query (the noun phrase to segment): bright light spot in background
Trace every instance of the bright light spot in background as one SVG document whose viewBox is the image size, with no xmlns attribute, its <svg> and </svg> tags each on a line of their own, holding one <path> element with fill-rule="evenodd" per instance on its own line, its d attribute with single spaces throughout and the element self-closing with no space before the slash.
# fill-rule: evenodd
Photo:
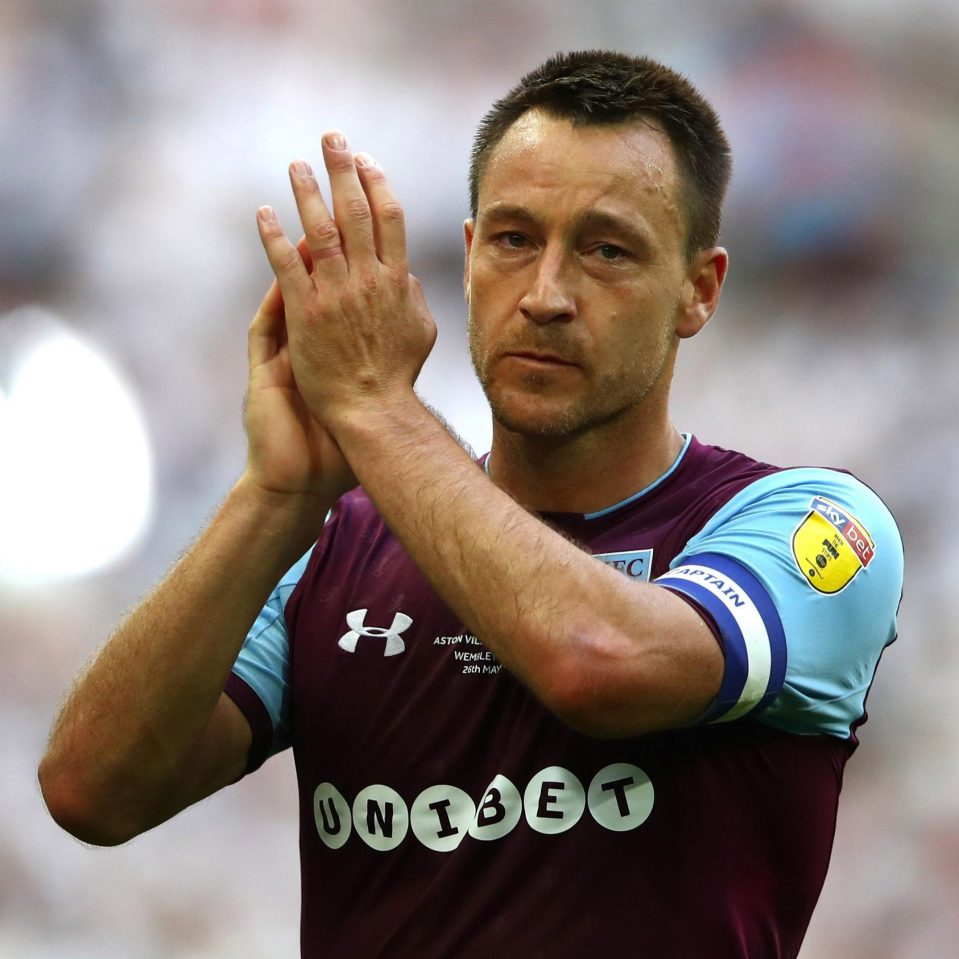
<svg viewBox="0 0 959 959">
<path fill-rule="evenodd" d="M 152 511 L 153 473 L 149 441 L 134 398 L 108 360 L 43 311 L 23 310 L 10 315 L 27 322 L 18 326 L 29 331 L 18 350 L 5 341 L 6 384 L 0 380 L 0 576 L 21 582 L 71 577 L 97 570 L 122 557 L 145 531 Z"/>
</svg>

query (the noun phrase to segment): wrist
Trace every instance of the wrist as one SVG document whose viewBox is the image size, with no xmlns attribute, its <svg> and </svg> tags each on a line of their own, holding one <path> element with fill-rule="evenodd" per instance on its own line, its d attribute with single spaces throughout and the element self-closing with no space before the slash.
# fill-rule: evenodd
<svg viewBox="0 0 959 959">
<path fill-rule="evenodd" d="M 402 437 L 410 432 L 418 421 L 432 416 L 411 387 L 407 386 L 391 390 L 382 390 L 330 411 L 324 422 L 339 447 L 352 465 L 358 446 L 364 446 L 371 440 Z"/>
<path fill-rule="evenodd" d="M 239 479 L 231 490 L 224 506 L 239 512 L 253 535 L 275 540 L 280 547 L 287 543 L 289 552 L 297 558 L 318 538 L 327 515 L 336 500 L 332 497 L 318 492 L 285 492 L 273 490 L 263 486 L 247 471 Z"/>
<path fill-rule="evenodd" d="M 353 408 L 330 428 L 363 489 L 386 517 L 398 487 L 419 488 L 424 484 L 443 481 L 462 467 L 467 467 L 471 474 L 478 471 L 472 452 L 443 419 L 420 400 L 410 388 L 407 393 L 394 396 L 389 402 L 373 407 Z"/>
</svg>

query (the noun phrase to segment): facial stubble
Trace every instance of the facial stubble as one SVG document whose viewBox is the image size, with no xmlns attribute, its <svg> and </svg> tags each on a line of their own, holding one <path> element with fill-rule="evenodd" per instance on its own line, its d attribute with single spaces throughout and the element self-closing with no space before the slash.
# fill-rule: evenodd
<svg viewBox="0 0 959 959">
<path fill-rule="evenodd" d="M 674 336 L 671 323 L 662 323 L 663 335 L 652 352 L 633 356 L 629 364 L 614 371 L 593 375 L 589 390 L 556 411 L 552 419 L 531 421 L 508 408 L 507 404 L 497 401 L 489 367 L 489 357 L 485 351 L 471 305 L 468 313 L 467 328 L 469 349 L 474 370 L 489 403 L 494 420 L 509 431 L 533 437 L 564 439 L 574 437 L 606 425 L 639 406 L 670 371 L 671 348 Z M 530 396 L 541 394 L 553 385 L 553 376 L 531 370 L 522 373 L 522 382 Z M 584 361 L 583 376 L 592 368 Z M 547 348 L 543 343 L 535 348 Z"/>
</svg>

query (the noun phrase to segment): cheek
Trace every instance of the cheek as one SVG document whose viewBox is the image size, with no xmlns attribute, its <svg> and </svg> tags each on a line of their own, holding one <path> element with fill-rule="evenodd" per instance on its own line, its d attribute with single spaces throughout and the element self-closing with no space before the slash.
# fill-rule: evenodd
<svg viewBox="0 0 959 959">
<path fill-rule="evenodd" d="M 474 275 L 468 299 L 468 332 L 471 342 L 489 342 L 495 337 L 497 328 L 501 328 L 507 299 L 501 285 L 485 281 L 482 277 Z"/>
<path fill-rule="evenodd" d="M 475 304 L 477 299 L 473 297 L 467 312 L 467 345 L 475 366 L 482 363 L 485 350 L 485 336 L 480 326 L 476 321 Z"/>
<path fill-rule="evenodd" d="M 673 342 L 674 320 L 671 304 L 661 297 L 650 297 L 638 302 L 608 304 L 605 314 L 605 335 L 593 335 L 592 349 L 603 353 L 611 366 L 627 369 L 658 362 Z"/>
</svg>

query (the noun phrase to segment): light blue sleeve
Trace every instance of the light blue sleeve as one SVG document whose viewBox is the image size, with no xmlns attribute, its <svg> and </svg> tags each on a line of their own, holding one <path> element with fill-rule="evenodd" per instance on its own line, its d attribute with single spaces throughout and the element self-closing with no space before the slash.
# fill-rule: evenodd
<svg viewBox="0 0 959 959">
<path fill-rule="evenodd" d="M 711 614 L 722 635 L 727 664 L 722 690 L 703 721 L 726 721 L 750 714 L 768 724 L 798 734 L 824 733 L 847 739 L 864 713 L 866 697 L 882 650 L 896 638 L 896 616 L 902 591 L 903 555 L 900 534 L 887 508 L 869 488 L 848 474 L 822 469 L 802 468 L 781 471 L 749 485 L 712 516 L 656 582 L 678 592 Z"/>
<path fill-rule="evenodd" d="M 273 742 L 269 755 L 275 754 L 290 745 L 290 706 L 289 701 L 290 679 L 290 654 L 285 609 L 290 596 L 304 573 L 312 553 L 312 548 L 290 569 L 278 583 L 249 632 L 232 670 L 257 694 L 269 714 L 274 730 Z"/>
</svg>

